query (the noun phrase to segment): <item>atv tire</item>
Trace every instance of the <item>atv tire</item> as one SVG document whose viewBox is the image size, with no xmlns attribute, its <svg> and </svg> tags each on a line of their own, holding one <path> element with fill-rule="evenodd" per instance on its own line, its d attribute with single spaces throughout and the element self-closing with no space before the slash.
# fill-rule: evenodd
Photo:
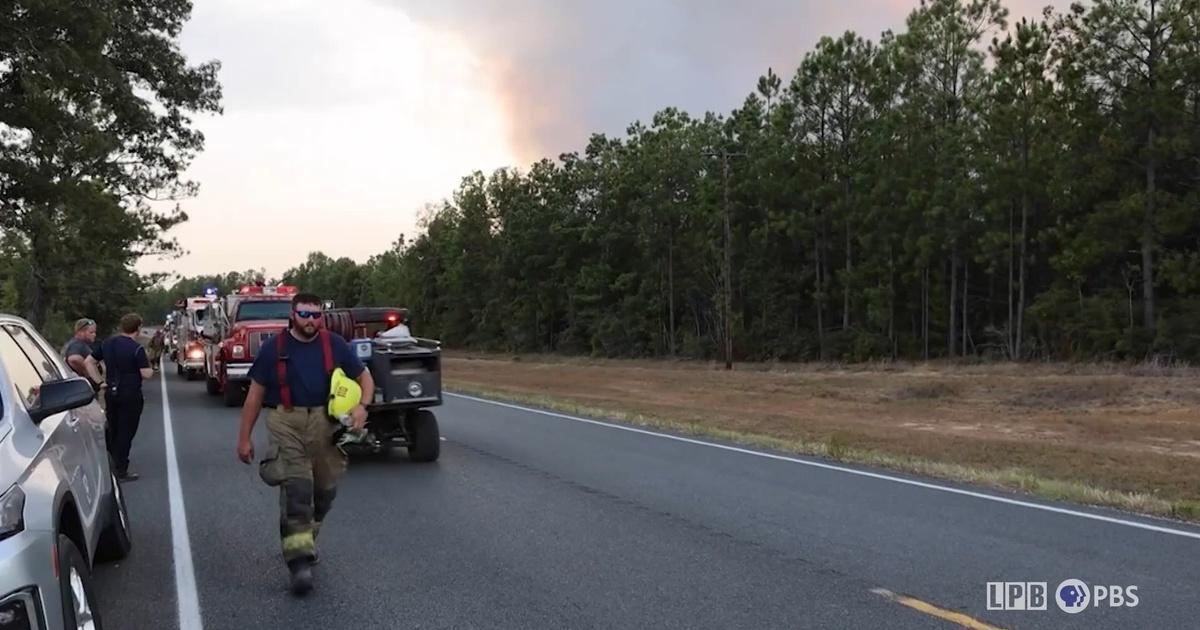
<svg viewBox="0 0 1200 630">
<path fill-rule="evenodd" d="M 438 425 L 435 415 L 427 410 L 418 410 L 408 414 L 406 421 L 406 430 L 410 439 L 408 450 L 410 460 L 416 462 L 432 462 L 437 460 L 440 454 L 440 437 Z"/>
<path fill-rule="evenodd" d="M 245 401 L 246 393 L 240 385 L 233 383 L 227 382 L 224 389 L 223 396 L 223 401 L 226 407 L 241 407 Z"/>
</svg>

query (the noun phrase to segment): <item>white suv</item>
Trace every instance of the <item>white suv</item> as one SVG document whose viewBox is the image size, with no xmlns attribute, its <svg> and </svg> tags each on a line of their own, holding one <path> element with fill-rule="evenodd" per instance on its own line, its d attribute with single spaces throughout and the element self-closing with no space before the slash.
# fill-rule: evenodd
<svg viewBox="0 0 1200 630">
<path fill-rule="evenodd" d="M 106 449 L 103 411 L 95 400 L 95 393 L 90 380 L 76 376 L 34 327 L 21 318 L 0 314 L 0 628 L 30 630 L 101 628 L 91 581 L 91 569 L 95 560 L 124 558 L 132 546 L 123 495 L 114 475 Z"/>
</svg>

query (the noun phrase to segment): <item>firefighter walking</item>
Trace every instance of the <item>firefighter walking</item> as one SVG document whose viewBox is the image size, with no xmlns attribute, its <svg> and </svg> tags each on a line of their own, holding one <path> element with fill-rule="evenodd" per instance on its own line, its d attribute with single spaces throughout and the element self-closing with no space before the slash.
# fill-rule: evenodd
<svg viewBox="0 0 1200 630">
<path fill-rule="evenodd" d="M 160 328 L 153 335 L 149 343 L 149 360 L 154 371 L 158 372 L 160 368 L 162 352 L 163 352 L 165 335 L 164 331 Z"/>
<path fill-rule="evenodd" d="M 346 454 L 333 442 L 341 425 L 328 414 L 332 377 L 344 375 L 358 383 L 362 398 L 348 412 L 353 430 L 363 430 L 367 414 L 364 402 L 373 398 L 374 384 L 370 375 L 344 338 L 324 328 L 321 298 L 308 292 L 294 296 L 288 328 L 272 339 L 264 341 L 250 371 L 251 384 L 243 407 L 237 449 L 239 459 L 248 465 L 254 458 L 252 435 L 260 411 L 266 406 L 269 447 L 259 463 L 259 474 L 266 484 L 280 487 L 280 528 L 282 555 L 290 573 L 290 589 L 297 595 L 309 592 L 313 585 L 311 566 L 317 559 L 315 540 L 336 496 L 337 484 L 347 467 Z"/>
</svg>

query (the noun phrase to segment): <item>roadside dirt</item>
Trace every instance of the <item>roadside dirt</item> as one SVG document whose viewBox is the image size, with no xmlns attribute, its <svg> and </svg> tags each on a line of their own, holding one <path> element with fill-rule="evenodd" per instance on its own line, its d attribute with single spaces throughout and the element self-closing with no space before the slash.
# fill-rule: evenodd
<svg viewBox="0 0 1200 630">
<path fill-rule="evenodd" d="M 989 470 L 1017 468 L 1051 479 L 1079 482 L 1106 489 L 1150 494 L 1166 500 L 1200 500 L 1200 371 L 1036 365 L 968 366 L 897 365 L 852 367 L 812 366 L 745 366 L 731 372 L 700 362 L 613 361 L 452 353 L 445 358 L 444 377 L 451 388 L 457 384 L 528 396 L 545 396 L 577 404 L 748 434 L 811 442 L 837 441 L 851 447 Z"/>
</svg>

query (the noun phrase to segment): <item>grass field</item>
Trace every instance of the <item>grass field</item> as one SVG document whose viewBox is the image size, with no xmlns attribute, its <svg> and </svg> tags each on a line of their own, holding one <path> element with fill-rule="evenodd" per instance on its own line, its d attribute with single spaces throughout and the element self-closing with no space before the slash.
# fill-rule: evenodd
<svg viewBox="0 0 1200 630">
<path fill-rule="evenodd" d="M 1096 365 L 1021 365 L 961 366 L 920 364 L 826 365 L 745 365 L 727 373 L 721 365 L 693 362 L 598 360 L 555 357 L 448 353 L 443 367 L 448 390 L 487 395 L 577 413 L 600 415 L 627 422 L 962 481 L 1021 490 L 1044 496 L 1200 522 L 1200 370 Z"/>
</svg>

